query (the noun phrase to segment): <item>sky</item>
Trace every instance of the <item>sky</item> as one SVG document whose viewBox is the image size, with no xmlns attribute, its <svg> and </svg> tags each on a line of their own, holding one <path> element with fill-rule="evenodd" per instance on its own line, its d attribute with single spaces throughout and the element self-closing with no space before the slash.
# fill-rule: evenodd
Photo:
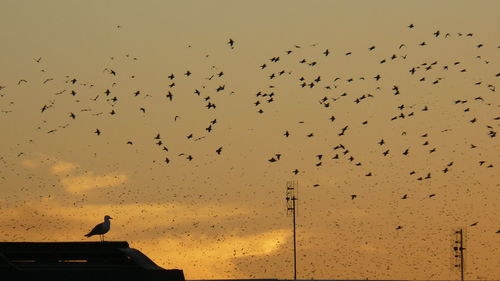
<svg viewBox="0 0 500 281">
<path fill-rule="evenodd" d="M 499 1 L 45 1 L 1 1 L 0 5 L 0 132 L 0 241 L 99 241 L 83 236 L 106 215 L 113 217 L 106 240 L 127 241 L 165 268 L 183 268 L 186 279 L 263 278 L 293 278 L 292 223 L 285 200 L 286 182 L 298 183 L 297 245 L 299 279 L 459 279 L 453 248 L 455 230 L 464 229 L 466 240 L 466 278 L 472 280 L 500 279 L 500 217 L 498 211 L 500 188 L 498 128 L 500 124 L 498 91 L 500 48 Z"/>
</svg>

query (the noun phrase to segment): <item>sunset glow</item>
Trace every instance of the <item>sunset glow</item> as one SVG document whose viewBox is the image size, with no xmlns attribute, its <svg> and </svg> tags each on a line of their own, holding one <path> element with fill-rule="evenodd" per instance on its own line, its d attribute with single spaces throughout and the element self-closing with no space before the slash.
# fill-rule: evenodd
<svg viewBox="0 0 500 281">
<path fill-rule="evenodd" d="M 130 1 L 52 1 L 2 1 L 0 23 L 0 241 L 98 241 L 98 237 L 83 236 L 106 215 L 113 217 L 106 241 L 127 241 L 163 267 L 183 269 L 186 279 L 265 278 L 293 279 L 292 220 L 286 210 L 285 189 L 287 181 L 298 181 L 297 249 L 299 279 L 366 279 L 450 280 L 459 279 L 453 250 L 454 232 L 462 228 L 466 234 L 466 280 L 500 280 L 500 174 L 499 170 L 500 82 L 500 1 L 315 1 Z"/>
</svg>

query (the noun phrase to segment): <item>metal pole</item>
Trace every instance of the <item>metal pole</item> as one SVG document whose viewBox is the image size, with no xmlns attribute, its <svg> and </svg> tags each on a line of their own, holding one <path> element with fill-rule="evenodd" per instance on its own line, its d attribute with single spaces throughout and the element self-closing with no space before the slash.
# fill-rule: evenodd
<svg viewBox="0 0 500 281">
<path fill-rule="evenodd" d="M 297 206 L 297 202 L 298 198 L 297 194 L 298 190 L 298 186 L 297 182 L 293 181 L 287 181 L 286 191 L 287 213 L 288 216 L 292 212 L 293 226 L 293 251 L 294 273 L 294 280 L 297 280 L 297 253 L 296 232 L 296 228 Z"/>
<path fill-rule="evenodd" d="M 464 252 L 463 243 L 463 232 L 461 228 L 459 232 L 460 238 L 460 249 L 459 247 L 460 253 L 460 260 L 461 266 L 460 264 L 461 274 L 461 281 L 464 281 L 464 255 L 463 250 Z"/>
<path fill-rule="evenodd" d="M 294 252 L 294 280 L 298 279 L 297 278 L 297 271 L 296 248 L 296 212 L 295 203 L 296 199 L 294 195 L 292 199 L 293 200 L 292 205 L 293 203 L 293 234 Z"/>
</svg>

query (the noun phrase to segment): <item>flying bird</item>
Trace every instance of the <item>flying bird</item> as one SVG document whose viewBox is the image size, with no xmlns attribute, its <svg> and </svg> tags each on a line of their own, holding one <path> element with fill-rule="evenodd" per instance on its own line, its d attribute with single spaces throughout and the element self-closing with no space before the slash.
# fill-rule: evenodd
<svg viewBox="0 0 500 281">
<path fill-rule="evenodd" d="M 173 98 L 173 95 L 169 90 L 168 93 L 166 96 L 166 98 L 170 100 L 171 102 Z"/>
<path fill-rule="evenodd" d="M 230 49 L 234 49 L 235 40 L 234 42 L 234 40 L 230 38 L 227 44 L 232 48 Z"/>
</svg>

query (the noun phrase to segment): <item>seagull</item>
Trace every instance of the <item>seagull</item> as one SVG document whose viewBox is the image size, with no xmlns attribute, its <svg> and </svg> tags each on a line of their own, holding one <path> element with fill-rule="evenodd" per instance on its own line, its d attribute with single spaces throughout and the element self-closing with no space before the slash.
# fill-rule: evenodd
<svg viewBox="0 0 500 281">
<path fill-rule="evenodd" d="M 97 225 L 87 234 L 84 236 L 89 237 L 90 237 L 94 235 L 100 235 L 101 241 L 102 242 L 104 242 L 104 234 L 106 234 L 110 229 L 110 219 L 113 219 L 109 216 L 107 214 L 104 218 L 104 222 Z"/>
</svg>

